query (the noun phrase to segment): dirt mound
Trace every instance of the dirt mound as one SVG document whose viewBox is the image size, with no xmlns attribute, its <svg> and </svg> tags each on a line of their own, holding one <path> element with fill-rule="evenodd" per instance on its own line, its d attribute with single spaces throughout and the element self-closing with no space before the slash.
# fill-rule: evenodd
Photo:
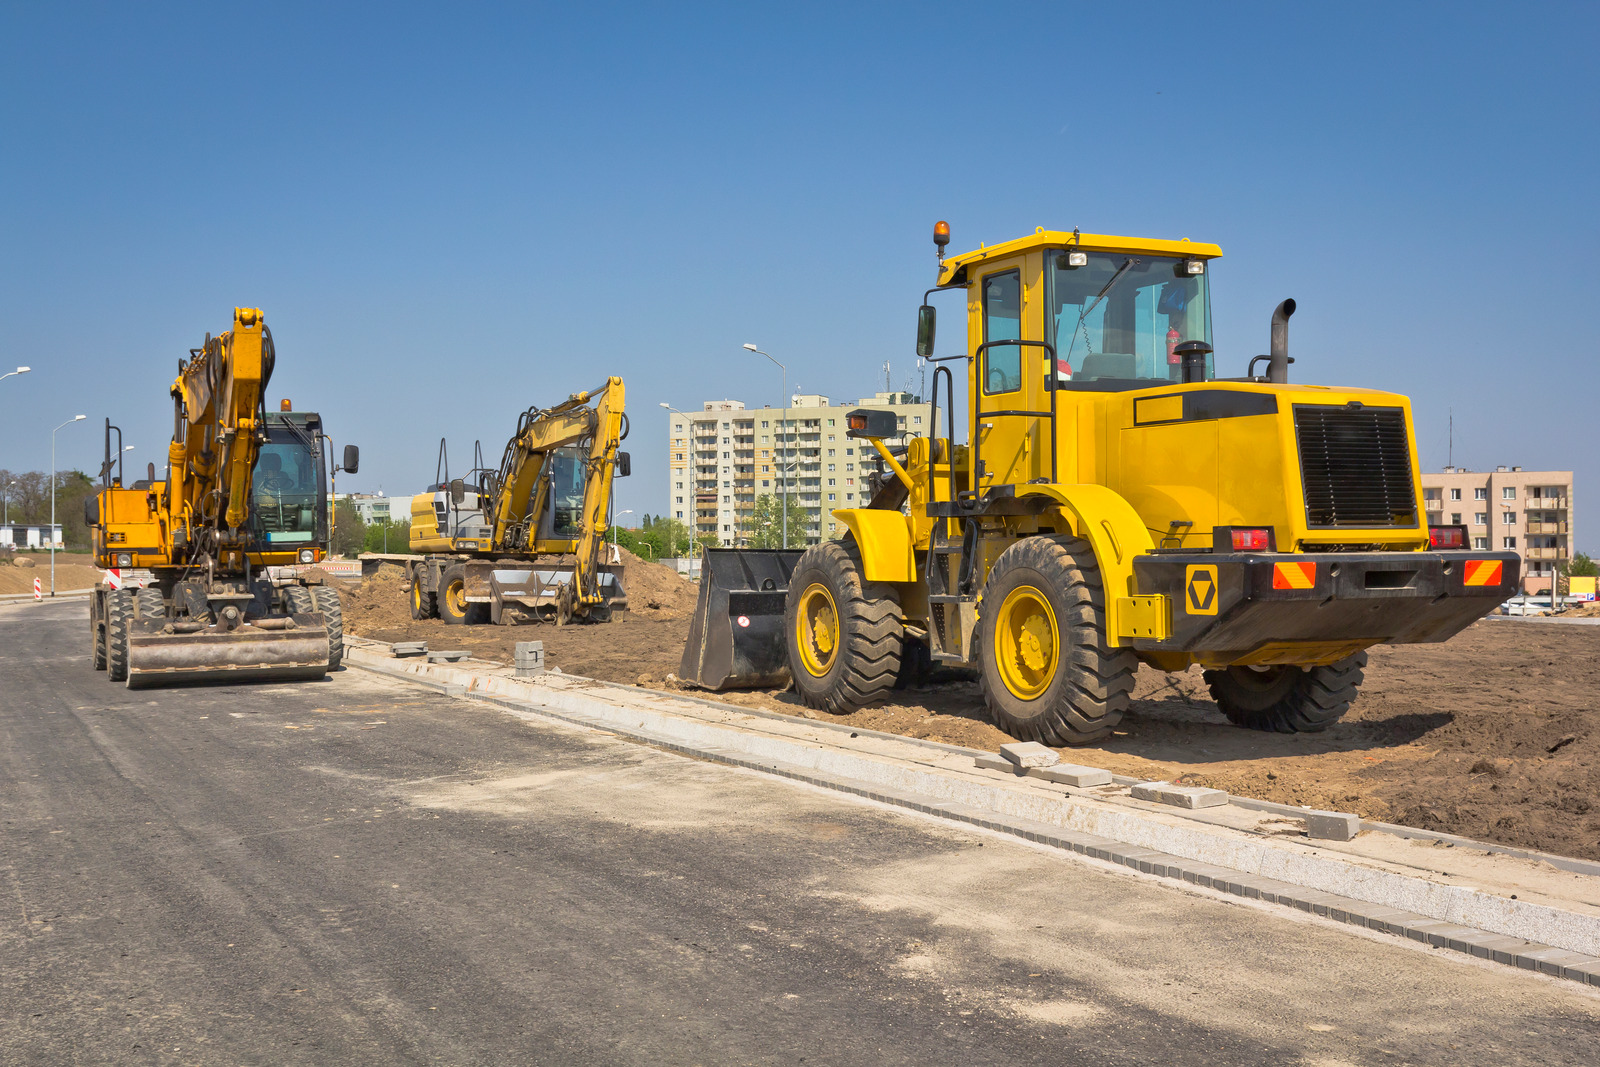
<svg viewBox="0 0 1600 1067">
<path fill-rule="evenodd" d="M 642 617 L 666 619 L 681 617 L 692 613 L 698 596 L 698 587 L 678 574 L 675 569 L 642 558 L 619 545 L 617 549 L 623 565 L 622 583 L 629 601 L 630 610 Z"/>
<path fill-rule="evenodd" d="M 353 589 L 347 587 L 342 595 L 345 626 L 351 632 L 365 633 L 372 630 L 413 625 L 410 612 L 408 593 L 405 589 L 406 573 L 401 566 L 384 562 L 374 574 L 365 578 Z M 399 637 L 392 640 L 411 640 L 406 637 Z"/>
<path fill-rule="evenodd" d="M 0 594 L 32 593 L 34 578 L 39 579 L 47 596 L 51 581 L 49 557 L 19 556 L 12 566 L 0 567 Z M 89 557 L 76 553 L 69 562 L 58 556 L 55 569 L 55 588 L 59 591 L 89 589 L 103 578 L 104 572 L 88 563 Z"/>
<path fill-rule="evenodd" d="M 1591 618 L 1600 617 L 1600 603 L 1590 603 L 1572 607 L 1562 613 L 1563 618 Z"/>
</svg>

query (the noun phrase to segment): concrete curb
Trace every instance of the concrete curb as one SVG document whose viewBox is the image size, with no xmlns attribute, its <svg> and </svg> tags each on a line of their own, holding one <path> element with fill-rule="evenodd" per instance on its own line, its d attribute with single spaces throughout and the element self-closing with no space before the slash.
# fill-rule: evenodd
<svg viewBox="0 0 1600 1067">
<path fill-rule="evenodd" d="M 673 714 L 674 695 L 641 689 L 629 704 L 601 699 L 589 692 L 393 659 L 354 644 L 346 650 L 347 665 L 500 706 L 521 717 L 548 718 L 615 733 L 683 754 L 789 778 L 1069 850 L 1152 874 L 1274 903 L 1531 970 L 1600 986 L 1600 918 L 1355 863 L 1352 859 L 1282 841 L 1253 838 L 1228 827 L 1193 823 L 1113 804 L 1091 793 L 1022 791 L 980 775 L 844 750 L 694 718 L 694 709 L 681 707 Z M 718 712 L 741 716 L 747 709 L 719 704 Z M 554 676 L 563 685 L 585 683 L 570 676 Z"/>
<path fill-rule="evenodd" d="M 53 597 L 47 593 L 37 602 L 42 604 L 69 598 L 76 598 L 89 596 L 95 591 L 91 588 L 87 589 L 67 590 L 59 590 Z M 0 603 L 35 602 L 34 595 L 30 592 L 19 594 L 0 594 Z"/>
</svg>

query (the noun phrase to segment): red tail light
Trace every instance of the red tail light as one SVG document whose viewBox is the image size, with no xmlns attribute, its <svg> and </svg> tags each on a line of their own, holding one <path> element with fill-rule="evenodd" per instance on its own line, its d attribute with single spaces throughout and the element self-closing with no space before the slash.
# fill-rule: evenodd
<svg viewBox="0 0 1600 1067">
<path fill-rule="evenodd" d="M 1269 549 L 1271 529 L 1263 528 L 1232 528 L 1231 533 L 1231 543 L 1233 551 L 1264 551 Z"/>
<path fill-rule="evenodd" d="M 1455 525 L 1453 526 L 1433 526 L 1429 528 L 1430 546 L 1434 549 L 1465 549 L 1467 545 L 1467 530 L 1465 526 Z"/>
</svg>

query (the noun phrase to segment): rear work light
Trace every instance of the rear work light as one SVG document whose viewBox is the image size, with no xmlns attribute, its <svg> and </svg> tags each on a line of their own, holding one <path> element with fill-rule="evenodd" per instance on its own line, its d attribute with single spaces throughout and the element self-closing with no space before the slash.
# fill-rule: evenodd
<svg viewBox="0 0 1600 1067">
<path fill-rule="evenodd" d="M 1430 547 L 1434 549 L 1467 549 L 1467 528 L 1463 525 L 1451 525 L 1449 526 L 1429 526 Z"/>
</svg>

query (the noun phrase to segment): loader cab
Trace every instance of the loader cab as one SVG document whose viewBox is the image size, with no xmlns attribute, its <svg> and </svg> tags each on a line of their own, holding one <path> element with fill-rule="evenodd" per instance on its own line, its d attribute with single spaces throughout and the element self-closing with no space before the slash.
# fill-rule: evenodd
<svg viewBox="0 0 1600 1067">
<path fill-rule="evenodd" d="M 549 483 L 548 506 L 540 517 L 537 538 L 542 541 L 576 541 L 581 538 L 583 527 L 583 508 L 587 483 L 586 448 L 572 446 L 554 449 L 546 456 L 546 471 Z"/>
</svg>

